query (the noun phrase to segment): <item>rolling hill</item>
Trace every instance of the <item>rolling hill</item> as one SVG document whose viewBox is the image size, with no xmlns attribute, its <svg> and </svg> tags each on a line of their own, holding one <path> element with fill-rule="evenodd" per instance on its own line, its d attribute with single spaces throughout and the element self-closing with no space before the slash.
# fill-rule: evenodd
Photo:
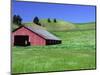
<svg viewBox="0 0 100 75">
<path fill-rule="evenodd" d="M 60 20 L 57 20 L 56 24 L 55 21 L 54 23 L 52 19 L 51 22 L 48 22 L 47 19 L 41 19 L 40 22 L 41 26 L 45 29 L 49 31 L 63 31 L 76 30 L 84 30 L 91 29 L 95 29 L 96 25 L 95 27 L 95 22 L 83 23 L 73 23 Z M 29 23 L 22 23 L 27 26 L 32 26 L 37 25 L 31 22 L 27 22 Z M 12 30 L 16 29 L 17 27 L 18 29 L 18 25 L 12 24 Z"/>
<path fill-rule="evenodd" d="M 73 24 L 77 27 L 76 28 L 81 30 L 84 29 L 95 29 L 96 27 L 96 23 L 94 22 L 90 22 L 88 23 L 79 23 Z"/>
</svg>

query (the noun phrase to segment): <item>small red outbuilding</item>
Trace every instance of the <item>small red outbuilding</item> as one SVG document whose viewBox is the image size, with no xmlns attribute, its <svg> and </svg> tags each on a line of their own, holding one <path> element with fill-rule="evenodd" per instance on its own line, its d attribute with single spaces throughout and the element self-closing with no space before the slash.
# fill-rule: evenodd
<svg viewBox="0 0 100 75">
<path fill-rule="evenodd" d="M 56 44 L 60 44 L 61 42 L 61 40 L 57 37 L 52 34 L 41 27 L 39 26 L 32 26 L 34 27 L 28 26 L 20 26 L 19 28 L 15 29 L 12 33 L 12 44 L 18 46 L 28 46 L 29 45 L 34 46 L 34 45 L 38 46 L 51 45 Z"/>
</svg>

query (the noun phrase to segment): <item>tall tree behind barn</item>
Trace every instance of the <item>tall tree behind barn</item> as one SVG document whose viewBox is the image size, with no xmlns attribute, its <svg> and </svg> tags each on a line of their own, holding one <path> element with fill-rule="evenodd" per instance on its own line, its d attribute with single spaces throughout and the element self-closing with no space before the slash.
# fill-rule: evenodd
<svg viewBox="0 0 100 75">
<path fill-rule="evenodd" d="M 22 24 L 22 17 L 21 19 L 20 15 L 14 15 L 12 21 L 13 19 L 13 23 L 19 26 L 23 25 Z"/>
<path fill-rule="evenodd" d="M 39 18 L 37 16 L 33 19 L 33 23 L 37 24 L 37 25 L 41 26 L 40 21 L 39 23 Z"/>
</svg>

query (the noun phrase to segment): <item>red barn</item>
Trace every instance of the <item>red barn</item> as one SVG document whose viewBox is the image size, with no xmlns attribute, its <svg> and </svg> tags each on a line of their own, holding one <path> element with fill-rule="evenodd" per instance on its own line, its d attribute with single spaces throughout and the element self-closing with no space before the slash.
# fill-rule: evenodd
<svg viewBox="0 0 100 75">
<path fill-rule="evenodd" d="M 39 26 L 32 26 L 34 27 L 26 26 L 22 26 L 16 29 L 12 32 L 12 44 L 18 46 L 29 46 L 27 45 L 35 46 L 33 45 L 42 46 L 47 45 L 60 44 L 61 42 L 61 40 L 57 37 L 52 34 L 41 27 Z"/>
</svg>

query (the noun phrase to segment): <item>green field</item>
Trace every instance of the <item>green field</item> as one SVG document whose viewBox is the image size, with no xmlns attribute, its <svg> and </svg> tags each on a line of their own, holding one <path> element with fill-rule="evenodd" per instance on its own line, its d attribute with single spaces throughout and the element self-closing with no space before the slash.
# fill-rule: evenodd
<svg viewBox="0 0 100 75">
<path fill-rule="evenodd" d="M 80 30 L 74 31 L 51 31 L 53 34 L 57 36 L 61 39 L 62 39 L 62 44 L 57 45 L 43 46 L 37 46 L 21 47 L 15 47 L 17 46 L 12 47 L 12 73 L 19 73 L 36 72 L 41 72 L 54 71 L 71 70 L 88 69 L 95 69 L 96 67 L 96 57 L 95 52 L 96 54 L 95 37 L 95 30 L 93 29 L 86 30 L 78 31 Z"/>
<path fill-rule="evenodd" d="M 87 23 L 81 23 L 75 24 L 77 29 L 83 30 L 81 29 L 85 30 L 94 29 L 96 28 L 96 23 L 94 22 L 91 22 Z"/>
</svg>

